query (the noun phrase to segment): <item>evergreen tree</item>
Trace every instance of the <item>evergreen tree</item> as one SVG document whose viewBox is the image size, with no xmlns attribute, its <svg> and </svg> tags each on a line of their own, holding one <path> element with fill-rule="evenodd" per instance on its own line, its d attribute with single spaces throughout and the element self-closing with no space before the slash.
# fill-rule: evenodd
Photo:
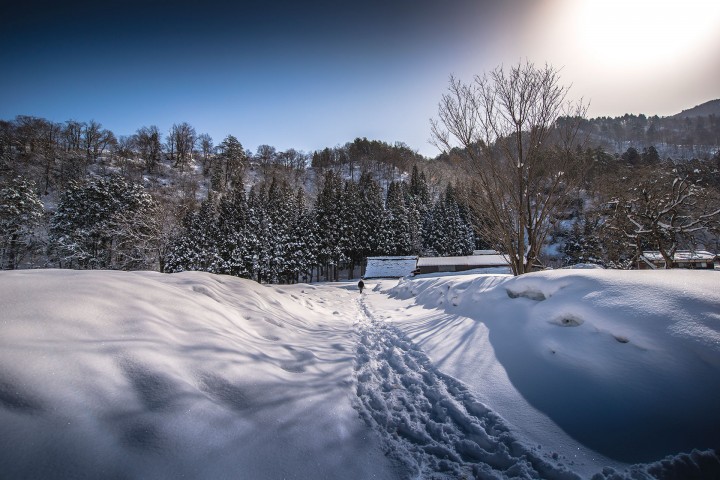
<svg viewBox="0 0 720 480">
<path fill-rule="evenodd" d="M 168 247 L 165 258 L 165 272 L 198 271 L 211 271 L 212 267 L 216 262 L 217 237 L 216 232 L 217 206 L 214 195 L 210 195 L 201 205 L 199 210 L 188 214 L 183 221 L 183 231 Z"/>
<path fill-rule="evenodd" d="M 128 182 L 117 174 L 107 178 L 91 178 L 84 182 L 74 182 L 62 195 L 57 209 L 51 220 L 50 233 L 50 243 L 61 264 L 86 269 L 102 268 L 123 269 L 147 268 L 155 265 L 159 230 L 156 214 L 156 204 L 141 185 Z"/>
<path fill-rule="evenodd" d="M 423 250 L 423 223 L 430 207 L 430 195 L 424 173 L 419 173 L 417 166 L 413 166 L 411 177 L 410 187 L 407 191 L 406 199 L 411 247 L 411 253 L 417 255 L 421 254 Z"/>
<path fill-rule="evenodd" d="M 300 281 L 307 282 L 312 280 L 312 269 L 316 266 L 317 262 L 315 255 L 317 247 L 317 240 L 314 233 L 313 222 L 313 218 L 306 208 L 303 188 L 299 188 L 292 204 L 293 213 L 292 220 L 289 230 L 289 242 L 287 246 L 286 257 L 288 277 L 288 282 L 295 282 Z"/>
<path fill-rule="evenodd" d="M 35 192 L 35 187 L 32 182 L 25 180 L 21 177 L 17 177 L 0 188 L 0 269 L 6 269 L 11 270 L 17 268 L 19 261 L 31 250 L 33 243 L 32 238 L 35 227 L 39 224 L 43 213 L 43 206 Z"/>
<path fill-rule="evenodd" d="M 222 176 L 222 190 L 228 189 L 231 183 L 242 183 L 242 178 L 244 174 L 244 167 L 247 159 L 242 145 L 237 138 L 232 135 L 229 135 L 219 144 L 221 165 L 216 162 L 218 171 L 222 170 L 222 175 L 217 173 L 218 177 Z"/>
<path fill-rule="evenodd" d="M 347 238 L 344 232 L 347 230 L 343 213 L 344 205 L 342 182 L 338 174 L 329 169 L 324 178 L 323 188 L 318 196 L 315 207 L 315 223 L 318 240 L 318 259 L 320 263 L 333 271 L 331 276 L 334 280 L 338 280 L 338 268 L 347 260 L 344 247 L 347 242 Z"/>
<path fill-rule="evenodd" d="M 248 208 L 243 185 L 240 183 L 235 185 L 231 191 L 225 195 L 220 203 L 216 230 L 215 254 L 211 268 L 211 272 L 244 277 L 249 277 L 249 272 L 245 263 L 247 244 L 246 239 L 248 220 Z"/>
<path fill-rule="evenodd" d="M 405 202 L 404 188 L 405 184 L 397 182 L 391 182 L 388 189 L 386 204 L 386 213 L 383 223 L 380 246 L 380 252 L 385 255 L 409 255 L 412 251 L 412 243 L 409 219 Z"/>
<path fill-rule="evenodd" d="M 429 253 L 441 256 L 455 256 L 470 255 L 474 248 L 474 237 L 472 228 L 462 217 L 452 186 L 448 185 L 444 197 L 438 200 L 426 217 L 423 227 L 423 241 L 425 250 Z"/>
<path fill-rule="evenodd" d="M 379 250 L 381 232 L 384 215 L 384 203 L 382 190 L 378 184 L 369 173 L 364 173 L 360 178 L 358 186 L 358 202 L 356 207 L 357 211 L 357 238 L 359 256 L 363 258 L 377 254 Z"/>
<path fill-rule="evenodd" d="M 585 217 L 573 223 L 571 229 L 566 238 L 562 248 L 563 258 L 564 265 L 573 265 L 583 263 L 603 264 L 602 258 L 602 250 L 598 236 L 599 220 L 594 221 Z"/>
</svg>

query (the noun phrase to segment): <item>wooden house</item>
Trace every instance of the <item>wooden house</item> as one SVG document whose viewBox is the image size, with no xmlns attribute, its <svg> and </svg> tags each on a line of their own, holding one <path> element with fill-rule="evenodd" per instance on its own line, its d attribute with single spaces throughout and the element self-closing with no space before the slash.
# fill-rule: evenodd
<svg viewBox="0 0 720 480">
<path fill-rule="evenodd" d="M 684 250 L 677 250 L 674 255 L 671 268 L 700 269 L 704 269 L 711 270 L 715 268 L 715 262 L 718 261 L 718 256 L 707 251 L 699 250 L 694 251 Z M 666 264 L 665 260 L 659 251 L 645 251 L 639 258 L 637 264 L 638 269 L 662 269 L 666 268 Z"/>
<path fill-rule="evenodd" d="M 411 274 L 416 267 L 418 257 L 414 256 L 386 256 L 382 257 L 368 257 L 363 278 L 400 278 Z"/>
<path fill-rule="evenodd" d="M 446 257 L 420 257 L 417 261 L 417 267 L 414 273 L 419 274 L 442 272 L 460 272 L 475 269 L 501 267 L 505 267 L 510 268 L 509 258 L 505 255 L 493 251 L 491 252 L 484 252 L 478 255 Z"/>
</svg>

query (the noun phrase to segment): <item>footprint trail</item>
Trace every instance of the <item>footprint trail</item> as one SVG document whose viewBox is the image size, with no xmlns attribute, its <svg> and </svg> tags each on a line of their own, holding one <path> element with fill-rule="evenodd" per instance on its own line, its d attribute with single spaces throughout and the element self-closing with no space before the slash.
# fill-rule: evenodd
<svg viewBox="0 0 720 480">
<path fill-rule="evenodd" d="M 517 441 L 499 416 L 477 401 L 462 383 L 438 371 L 426 355 L 395 327 L 376 318 L 362 299 L 358 299 L 360 313 L 356 324 L 360 339 L 357 347 L 354 373 L 357 397 L 356 407 L 363 419 L 382 439 L 387 455 L 402 465 L 409 478 L 447 479 L 468 478 L 576 479 L 580 477 L 562 466 L 551 463 L 532 450 Z"/>
</svg>

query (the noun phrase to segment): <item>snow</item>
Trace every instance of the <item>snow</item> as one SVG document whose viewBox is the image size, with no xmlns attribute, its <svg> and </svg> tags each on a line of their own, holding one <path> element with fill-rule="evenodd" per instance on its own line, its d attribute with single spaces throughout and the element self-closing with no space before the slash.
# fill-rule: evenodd
<svg viewBox="0 0 720 480">
<path fill-rule="evenodd" d="M 509 260 L 507 256 L 499 254 L 485 254 L 481 255 L 460 256 L 442 257 L 419 257 L 417 267 L 434 266 L 447 266 L 458 265 L 482 267 L 485 266 L 500 266 L 509 265 Z"/>
<path fill-rule="evenodd" d="M 365 294 L 358 294 L 355 282 L 267 287 L 238 278 L 195 272 L 177 273 L 44 270 L 0 272 L 0 469 L 7 478 L 417 478 L 718 478 L 720 470 L 717 448 L 720 444 L 720 274 L 710 271 L 625 271 L 578 269 L 541 272 L 520 276 L 480 273 L 423 275 L 396 280 L 367 281 Z"/>
<path fill-rule="evenodd" d="M 416 267 L 417 257 L 413 256 L 398 256 L 394 257 L 389 256 L 385 257 L 368 257 L 364 278 L 399 278 L 411 274 Z"/>
<path fill-rule="evenodd" d="M 673 256 L 673 259 L 678 262 L 684 262 L 692 260 L 702 260 L 713 261 L 717 256 L 716 254 L 702 250 L 695 251 L 676 251 Z M 651 261 L 664 262 L 664 258 L 659 251 L 644 251 L 642 256 Z"/>
</svg>

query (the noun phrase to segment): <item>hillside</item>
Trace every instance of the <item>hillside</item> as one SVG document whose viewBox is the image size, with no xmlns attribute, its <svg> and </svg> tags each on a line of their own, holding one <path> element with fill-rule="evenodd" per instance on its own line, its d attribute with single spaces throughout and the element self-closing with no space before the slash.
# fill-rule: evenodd
<svg viewBox="0 0 720 480">
<path fill-rule="evenodd" d="M 696 117 L 703 116 L 707 116 L 711 115 L 720 116 L 720 99 L 715 99 L 696 106 L 692 108 L 683 111 L 673 116 L 673 117 L 678 118 Z"/>
</svg>

